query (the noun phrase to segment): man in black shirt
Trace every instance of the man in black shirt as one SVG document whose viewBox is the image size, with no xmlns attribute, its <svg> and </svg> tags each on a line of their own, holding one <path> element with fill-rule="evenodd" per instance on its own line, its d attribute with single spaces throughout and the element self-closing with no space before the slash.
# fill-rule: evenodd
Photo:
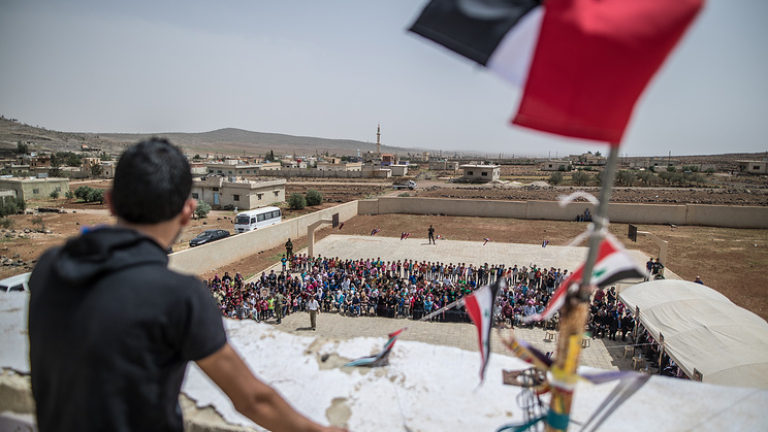
<svg viewBox="0 0 768 432">
<path fill-rule="evenodd" d="M 428 238 L 429 244 L 435 244 L 435 239 L 434 234 L 435 230 L 431 224 L 428 230 Z"/>
<path fill-rule="evenodd" d="M 95 229 L 46 252 L 37 265 L 30 279 L 31 294 L 29 316 L 31 378 L 39 431 L 183 431 L 183 422 L 178 400 L 181 385 L 188 362 L 193 361 L 228 395 L 239 412 L 265 428 L 276 431 L 336 431 L 340 429 L 320 426 L 298 413 L 273 389 L 255 377 L 227 341 L 220 313 L 207 289 L 197 279 L 170 271 L 165 251 L 175 240 L 194 212 L 196 201 L 190 198 L 192 180 L 189 166 L 181 152 L 164 140 L 153 139 L 129 148 L 120 158 L 112 189 L 106 195 L 110 210 L 117 218 L 117 226 Z"/>
</svg>

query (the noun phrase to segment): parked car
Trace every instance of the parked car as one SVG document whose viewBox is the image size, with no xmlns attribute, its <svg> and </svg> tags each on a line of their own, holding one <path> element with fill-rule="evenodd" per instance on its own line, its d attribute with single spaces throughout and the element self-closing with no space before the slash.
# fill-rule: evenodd
<svg viewBox="0 0 768 432">
<path fill-rule="evenodd" d="M 4 279 L 0 283 L 0 292 L 29 292 L 29 288 L 28 283 L 31 272 L 24 273 Z"/>
<path fill-rule="evenodd" d="M 200 246 L 200 245 L 209 243 L 230 236 L 229 232 L 225 230 L 214 229 L 212 230 L 207 230 L 201 233 L 196 237 L 189 241 L 190 247 Z"/>
</svg>

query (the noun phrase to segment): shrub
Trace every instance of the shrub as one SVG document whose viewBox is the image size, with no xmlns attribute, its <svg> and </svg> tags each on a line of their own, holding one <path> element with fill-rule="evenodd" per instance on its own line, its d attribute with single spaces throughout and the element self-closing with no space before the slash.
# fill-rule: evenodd
<svg viewBox="0 0 768 432">
<path fill-rule="evenodd" d="M 407 192 L 403 192 L 405 193 L 401 193 L 397 196 L 400 197 L 408 197 L 412 196 Z"/>
<path fill-rule="evenodd" d="M 321 193 L 313 189 L 308 189 L 305 195 L 306 205 L 312 206 L 318 205 L 322 203 L 322 197 Z"/>
<path fill-rule="evenodd" d="M 67 191 L 65 194 L 65 198 L 69 199 L 73 199 L 75 196 L 73 192 L 71 191 Z"/>
<path fill-rule="evenodd" d="M 17 214 L 24 210 L 25 206 L 25 202 L 19 198 L 5 198 L 0 203 L 0 217 L 5 217 L 9 215 Z"/>
<path fill-rule="evenodd" d="M 578 171 L 573 174 L 572 179 L 572 180 L 575 185 L 582 186 L 586 185 L 591 179 L 593 177 L 589 175 L 582 171 Z"/>
<path fill-rule="evenodd" d="M 207 216 L 211 210 L 211 206 L 206 202 L 201 200 L 197 200 L 197 206 L 195 212 L 195 216 L 200 219 L 208 218 L 207 217 Z"/>
<path fill-rule="evenodd" d="M 50 198 L 54 199 L 58 199 L 60 195 L 60 191 L 58 190 L 54 190 L 49 194 Z"/>
<path fill-rule="evenodd" d="M 632 187 L 637 180 L 637 176 L 634 172 L 626 170 L 622 170 L 617 172 L 616 179 L 618 184 Z"/>
<path fill-rule="evenodd" d="M 11 229 L 14 225 L 14 221 L 11 219 L 7 217 L 2 217 L 4 218 L 0 218 L 0 226 L 5 229 Z"/>
<path fill-rule="evenodd" d="M 88 196 L 93 189 L 94 188 L 92 188 L 88 186 L 79 186 L 74 192 L 74 196 L 81 200 L 86 201 Z"/>
<path fill-rule="evenodd" d="M 558 171 L 553 173 L 549 176 L 548 183 L 552 185 L 556 185 L 560 184 L 563 180 L 563 176 L 561 172 Z"/>
<path fill-rule="evenodd" d="M 289 196 L 287 202 L 290 209 L 296 210 L 300 210 L 305 208 L 307 203 L 305 197 L 299 193 L 294 193 Z"/>
</svg>

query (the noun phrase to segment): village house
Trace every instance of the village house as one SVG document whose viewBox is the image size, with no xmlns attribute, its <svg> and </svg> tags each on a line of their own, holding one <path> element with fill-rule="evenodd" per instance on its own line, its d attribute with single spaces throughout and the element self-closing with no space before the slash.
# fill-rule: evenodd
<svg viewBox="0 0 768 432">
<path fill-rule="evenodd" d="M 274 204 L 285 201 L 285 193 L 286 179 L 279 179 L 264 181 L 256 181 L 239 178 L 233 178 L 210 175 L 204 178 L 193 179 L 192 198 L 206 202 L 215 209 L 226 208 L 236 208 L 240 210 L 247 210 Z"/>
<path fill-rule="evenodd" d="M 69 179 L 65 178 L 0 178 L 0 190 L 7 190 L 14 191 L 15 196 L 24 200 L 48 198 L 52 192 L 57 191 L 63 195 L 69 190 Z"/>
<path fill-rule="evenodd" d="M 768 174 L 768 161 L 764 160 L 762 161 L 737 161 L 738 165 L 738 172 L 745 174 L 756 174 L 761 175 Z"/>
<path fill-rule="evenodd" d="M 496 165 L 462 165 L 459 167 L 463 170 L 463 174 L 461 178 L 462 181 L 473 182 L 488 182 L 500 179 L 500 166 Z"/>
<path fill-rule="evenodd" d="M 542 171 L 568 171 L 572 169 L 571 161 L 565 160 L 551 160 L 544 162 L 541 168 Z"/>
</svg>

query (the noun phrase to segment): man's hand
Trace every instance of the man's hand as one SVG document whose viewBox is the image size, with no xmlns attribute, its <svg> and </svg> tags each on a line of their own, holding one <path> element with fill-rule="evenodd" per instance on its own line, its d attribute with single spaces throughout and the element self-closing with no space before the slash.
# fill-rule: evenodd
<svg viewBox="0 0 768 432">
<path fill-rule="evenodd" d="M 218 385 L 231 400 L 237 411 L 268 430 L 276 432 L 345 432 L 347 429 L 320 425 L 300 414 L 283 399 L 273 388 L 256 378 L 232 347 L 227 342 L 221 349 L 205 358 L 197 361 L 197 365 Z"/>
</svg>

